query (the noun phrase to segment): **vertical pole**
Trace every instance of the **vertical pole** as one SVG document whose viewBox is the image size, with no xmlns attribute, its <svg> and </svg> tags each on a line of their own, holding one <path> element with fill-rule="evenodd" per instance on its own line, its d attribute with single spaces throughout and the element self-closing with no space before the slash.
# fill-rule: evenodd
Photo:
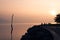
<svg viewBox="0 0 60 40">
<path fill-rule="evenodd" d="M 11 21 L 11 40 L 12 40 L 12 39 L 13 35 L 12 37 L 13 29 L 13 18 L 14 14 L 12 14 Z"/>
</svg>

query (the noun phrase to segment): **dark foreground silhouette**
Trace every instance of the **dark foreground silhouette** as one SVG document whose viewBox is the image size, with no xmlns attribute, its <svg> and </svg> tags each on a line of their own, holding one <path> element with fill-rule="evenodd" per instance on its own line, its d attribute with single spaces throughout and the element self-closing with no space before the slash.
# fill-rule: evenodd
<svg viewBox="0 0 60 40">
<path fill-rule="evenodd" d="M 20 40 L 54 40 L 54 38 L 51 32 L 46 29 L 43 27 L 38 26 L 34 26 L 30 28 L 27 30 L 27 33 L 25 33 L 25 36 L 24 34 Z"/>
</svg>

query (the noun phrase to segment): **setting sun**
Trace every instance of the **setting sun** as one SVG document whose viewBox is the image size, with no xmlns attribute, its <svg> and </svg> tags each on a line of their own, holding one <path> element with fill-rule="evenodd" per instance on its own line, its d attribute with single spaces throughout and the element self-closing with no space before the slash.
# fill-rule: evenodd
<svg viewBox="0 0 60 40">
<path fill-rule="evenodd" d="M 51 10 L 50 13 L 52 15 L 56 15 L 57 13 L 57 11 L 55 10 Z"/>
</svg>

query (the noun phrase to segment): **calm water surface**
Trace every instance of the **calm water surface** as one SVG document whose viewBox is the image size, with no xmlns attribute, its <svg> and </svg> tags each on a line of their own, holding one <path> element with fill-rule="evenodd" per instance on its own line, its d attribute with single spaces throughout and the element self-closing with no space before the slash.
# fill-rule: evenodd
<svg viewBox="0 0 60 40">
<path fill-rule="evenodd" d="M 20 40 L 21 36 L 26 32 L 26 30 L 34 25 L 41 24 L 39 23 L 14 23 L 13 28 L 13 40 Z M 10 34 L 11 30 L 10 24 L 6 23 L 8 24 L 3 23 L 5 24 L 0 24 L 0 40 L 10 40 L 10 36 L 11 37 L 10 35 L 12 34 Z"/>
</svg>

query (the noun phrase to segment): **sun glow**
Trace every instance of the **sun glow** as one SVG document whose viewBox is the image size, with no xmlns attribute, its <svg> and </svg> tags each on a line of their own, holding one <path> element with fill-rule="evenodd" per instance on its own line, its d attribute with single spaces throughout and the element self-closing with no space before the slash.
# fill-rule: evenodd
<svg viewBox="0 0 60 40">
<path fill-rule="evenodd" d="M 52 15 L 56 15 L 57 13 L 57 11 L 55 10 L 51 10 L 49 13 Z"/>
</svg>

